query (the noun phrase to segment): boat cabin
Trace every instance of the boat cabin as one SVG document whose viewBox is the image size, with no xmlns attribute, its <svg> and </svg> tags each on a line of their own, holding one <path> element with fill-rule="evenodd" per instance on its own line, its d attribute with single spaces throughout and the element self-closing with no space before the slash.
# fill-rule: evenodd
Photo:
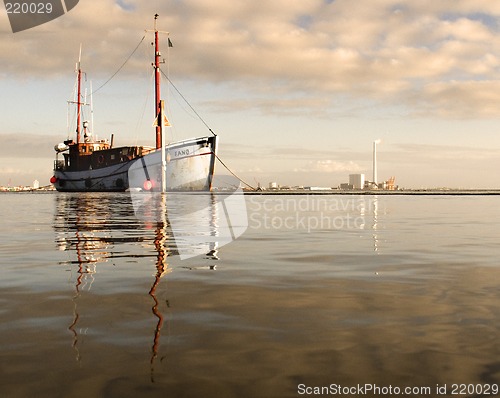
<svg viewBox="0 0 500 398">
<path fill-rule="evenodd" d="M 69 151 L 63 154 L 65 160 L 60 160 L 56 161 L 56 169 L 63 171 L 80 171 L 97 169 L 128 162 L 150 151 L 150 148 L 146 148 L 141 146 L 129 146 L 112 148 L 110 144 L 107 140 L 103 140 L 91 142 L 76 143 L 72 140 L 64 141 Z"/>
</svg>

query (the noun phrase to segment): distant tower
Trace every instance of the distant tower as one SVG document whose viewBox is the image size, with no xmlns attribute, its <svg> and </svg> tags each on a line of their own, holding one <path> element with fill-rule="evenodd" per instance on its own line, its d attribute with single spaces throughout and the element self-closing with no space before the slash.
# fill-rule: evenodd
<svg viewBox="0 0 500 398">
<path fill-rule="evenodd" d="M 382 140 L 378 139 L 373 142 L 373 182 L 376 186 L 378 184 L 377 169 L 377 164 L 376 149 L 378 143 L 379 145 L 381 141 Z"/>
</svg>

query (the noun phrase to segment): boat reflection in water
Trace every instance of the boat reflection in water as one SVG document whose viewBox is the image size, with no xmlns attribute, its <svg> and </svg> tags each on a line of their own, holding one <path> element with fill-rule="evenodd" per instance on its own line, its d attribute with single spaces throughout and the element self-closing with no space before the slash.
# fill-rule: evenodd
<svg viewBox="0 0 500 398">
<path fill-rule="evenodd" d="M 100 312 L 106 305 L 107 300 L 113 300 L 113 314 L 105 320 L 106 328 L 123 322 L 119 312 L 137 304 L 137 300 L 131 301 L 139 288 L 143 292 L 147 291 L 153 302 L 151 308 L 155 321 L 150 361 L 152 379 L 155 362 L 159 352 L 161 333 L 164 322 L 164 312 L 169 310 L 168 301 L 157 297 L 162 278 L 173 270 L 169 263 L 174 257 L 178 268 L 214 270 L 219 248 L 233 239 L 247 226 L 233 227 L 227 217 L 228 209 L 233 207 L 234 201 L 229 193 L 167 194 L 136 193 L 124 193 L 62 193 L 57 195 L 54 225 L 58 250 L 68 251 L 68 260 L 63 263 L 71 272 L 71 283 L 74 282 L 73 317 L 68 329 L 73 335 L 73 346 L 77 361 L 81 360 L 81 340 L 104 325 Z M 192 258 L 198 255 L 200 260 L 185 266 L 179 259 Z M 147 269 L 154 266 L 153 280 L 146 283 L 151 274 Z M 111 332 L 113 340 L 119 339 L 120 329 L 117 333 Z M 244 201 L 242 196 L 234 198 L 241 205 Z M 142 314 L 138 325 L 149 318 Z M 126 298 L 121 302 L 124 290 Z"/>
<path fill-rule="evenodd" d="M 168 228 L 168 222 L 158 222 L 154 225 L 147 225 L 131 216 L 133 210 L 130 196 L 126 194 L 90 194 L 59 194 L 56 199 L 57 207 L 54 226 L 57 234 L 56 241 L 59 249 L 70 253 L 70 259 L 66 262 L 72 273 L 76 264 L 75 294 L 73 298 L 73 319 L 68 328 L 73 334 L 73 347 L 76 353 L 76 360 L 80 361 L 79 339 L 88 333 L 88 328 L 79 326 L 82 322 L 82 318 L 92 314 L 80 314 L 78 304 L 83 293 L 101 294 L 102 287 L 98 286 L 95 292 L 90 292 L 101 268 L 111 262 L 115 265 L 122 265 L 123 260 L 135 258 L 139 264 L 141 259 L 156 257 L 156 271 L 149 293 L 153 301 L 152 312 L 157 319 L 152 347 L 151 364 L 157 356 L 161 328 L 163 324 L 163 316 L 158 307 L 159 302 L 156 296 L 156 290 L 162 277 L 170 271 L 166 260 L 168 256 L 175 252 Z M 148 249 L 154 248 L 155 253 Z"/>
<path fill-rule="evenodd" d="M 214 192 L 170 192 L 166 194 L 156 191 L 133 190 L 130 192 L 136 217 L 141 220 L 154 223 L 159 222 L 168 226 L 171 237 L 175 240 L 176 252 L 182 260 L 201 255 L 217 258 L 217 249 L 235 240 L 245 232 L 248 226 L 247 210 L 239 179 L 231 176 L 214 176 L 213 180 Z"/>
</svg>

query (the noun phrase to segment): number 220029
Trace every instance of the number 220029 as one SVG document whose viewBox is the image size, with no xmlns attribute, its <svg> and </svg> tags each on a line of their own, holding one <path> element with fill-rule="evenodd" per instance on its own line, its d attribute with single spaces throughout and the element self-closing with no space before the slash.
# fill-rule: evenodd
<svg viewBox="0 0 500 398">
<path fill-rule="evenodd" d="M 19 3 L 17 2 L 13 3 L 5 3 L 7 14 L 48 14 L 52 13 L 53 9 L 53 5 L 50 3 Z"/>
<path fill-rule="evenodd" d="M 454 395 L 497 395 L 499 392 L 499 386 L 496 384 L 451 384 L 451 394 Z"/>
</svg>

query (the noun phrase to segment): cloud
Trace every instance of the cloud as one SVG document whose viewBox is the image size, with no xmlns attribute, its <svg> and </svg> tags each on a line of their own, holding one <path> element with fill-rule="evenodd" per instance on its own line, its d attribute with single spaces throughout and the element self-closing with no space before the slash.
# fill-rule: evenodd
<svg viewBox="0 0 500 398">
<path fill-rule="evenodd" d="M 351 172 L 358 172 L 363 170 L 361 166 L 356 163 L 352 161 L 339 161 L 327 159 L 328 160 L 320 160 L 310 161 L 301 167 L 299 168 L 295 168 L 294 172 L 321 173 Z"/>
<path fill-rule="evenodd" d="M 52 159 L 34 158 L 26 159 L 21 163 L 19 163 L 19 157 L 0 157 L 0 186 L 5 186 L 10 185 L 14 186 L 21 185 L 31 185 L 34 180 L 38 179 L 42 185 L 47 185 L 52 174 Z"/>
<path fill-rule="evenodd" d="M 5 175 L 12 176 L 24 173 L 26 173 L 26 170 L 18 169 L 20 168 L 6 167 L 0 167 L 0 173 L 1 175 Z"/>
<path fill-rule="evenodd" d="M 500 81 L 461 81 L 439 82 L 428 84 L 423 89 L 424 96 L 430 100 L 426 103 L 419 106 L 420 112 L 424 112 L 427 114 L 434 114 L 444 117 L 464 118 L 465 119 L 477 116 L 481 117 L 492 118 L 498 117 L 499 113 L 498 104 L 500 100 Z"/>
<path fill-rule="evenodd" d="M 23 159 L 27 162 L 35 158 L 54 158 L 55 154 L 54 149 L 54 145 L 62 141 L 64 137 L 52 135 L 44 135 L 44 136 L 32 134 L 0 134 L 0 158 L 17 158 Z"/>
<path fill-rule="evenodd" d="M 405 106 L 408 114 L 417 116 L 428 112 L 431 116 L 450 118 L 500 117 L 500 112 L 491 105 L 497 96 L 500 74 L 500 38 L 496 20 L 500 15 L 500 6 L 494 1 L 445 0 L 437 2 L 401 2 L 396 0 L 324 1 L 275 0 L 267 2 L 194 0 L 157 2 L 158 7 L 148 0 L 82 2 L 70 13 L 40 27 L 13 35 L 4 32 L 0 45 L 0 77 L 5 79 L 33 77 L 67 76 L 72 70 L 81 41 L 84 48 L 84 63 L 89 74 L 104 79 L 111 75 L 130 54 L 143 35 L 144 28 L 152 28 L 154 12 L 160 13 L 159 28 L 171 31 L 171 38 L 174 43 L 170 65 L 172 75 L 178 78 L 233 86 L 241 98 L 224 105 L 245 107 L 247 95 L 257 98 L 252 106 L 265 112 L 284 112 L 287 108 L 297 109 L 300 103 L 311 112 L 328 109 L 334 98 L 342 97 L 346 102 L 374 101 L 382 107 Z M 131 75 L 150 69 L 148 58 L 151 54 L 149 35 L 122 73 Z M 470 96 L 458 101 L 453 92 Z"/>
<path fill-rule="evenodd" d="M 384 154 L 385 158 L 393 162 L 395 161 L 404 163 L 405 161 L 429 161 L 436 162 L 451 161 L 458 164 L 467 161 L 472 161 L 482 165 L 484 161 L 491 160 L 496 160 L 500 159 L 500 149 L 494 148 L 473 148 L 466 146 L 455 145 L 411 144 L 396 144 L 392 146 L 397 150 L 393 151 L 389 151 Z"/>
<path fill-rule="evenodd" d="M 267 96 L 260 94 L 250 98 L 240 98 L 233 101 L 218 99 L 203 102 L 203 105 L 212 111 L 221 113 L 226 112 L 235 112 L 247 110 L 258 110 L 261 114 L 266 115 L 291 116 L 304 115 L 319 117 L 325 117 L 330 114 L 332 106 L 332 101 L 330 98 L 310 96 L 310 97 L 303 96 L 299 97 L 284 93 L 282 97 L 277 97 L 268 92 Z"/>
</svg>

